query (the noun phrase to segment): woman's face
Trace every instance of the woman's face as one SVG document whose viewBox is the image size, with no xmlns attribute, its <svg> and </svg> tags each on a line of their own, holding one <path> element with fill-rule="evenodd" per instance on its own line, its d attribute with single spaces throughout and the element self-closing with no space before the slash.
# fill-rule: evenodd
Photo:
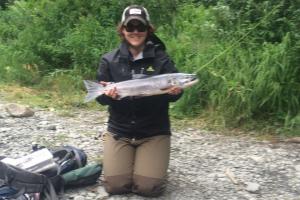
<svg viewBox="0 0 300 200">
<path fill-rule="evenodd" d="M 124 27 L 123 26 L 122 32 L 124 36 L 124 37 L 129 44 L 130 45 L 134 48 L 139 48 L 143 46 L 145 42 L 148 33 L 147 29 L 149 28 L 138 20 L 132 20 L 126 24 L 128 25 Z"/>
</svg>

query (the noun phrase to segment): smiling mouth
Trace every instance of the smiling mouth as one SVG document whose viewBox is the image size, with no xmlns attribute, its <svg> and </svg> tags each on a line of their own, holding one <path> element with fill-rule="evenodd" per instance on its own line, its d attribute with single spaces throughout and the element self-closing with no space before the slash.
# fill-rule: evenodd
<svg viewBox="0 0 300 200">
<path fill-rule="evenodd" d="M 144 36 L 136 34 L 131 34 L 133 35 L 130 35 L 130 37 L 139 37 L 139 38 Z"/>
<path fill-rule="evenodd" d="M 130 38 L 141 38 L 141 36 L 130 36 Z"/>
</svg>

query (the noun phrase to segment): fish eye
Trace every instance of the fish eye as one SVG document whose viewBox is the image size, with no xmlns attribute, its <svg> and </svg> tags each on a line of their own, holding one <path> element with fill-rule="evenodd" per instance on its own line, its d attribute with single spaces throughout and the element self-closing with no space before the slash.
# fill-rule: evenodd
<svg viewBox="0 0 300 200">
<path fill-rule="evenodd" d="M 178 84 L 178 80 L 175 78 L 171 79 L 167 82 L 170 83 L 172 85 L 177 85 Z"/>
</svg>

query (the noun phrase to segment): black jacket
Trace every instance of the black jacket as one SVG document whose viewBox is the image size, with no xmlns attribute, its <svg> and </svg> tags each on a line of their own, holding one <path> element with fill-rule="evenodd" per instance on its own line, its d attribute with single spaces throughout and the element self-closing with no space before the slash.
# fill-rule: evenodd
<svg viewBox="0 0 300 200">
<path fill-rule="evenodd" d="M 160 135 L 170 135 L 170 124 L 168 110 L 169 102 L 173 102 L 179 99 L 181 95 L 172 95 L 165 94 L 146 97 L 127 97 L 120 100 L 115 100 L 105 95 L 98 97 L 97 100 L 101 105 L 109 105 L 108 111 L 109 111 L 108 131 L 120 137 L 134 138 L 138 139 L 151 136 Z M 100 64 L 97 73 L 97 81 L 118 82 L 132 79 L 139 74 L 156 75 L 166 73 L 173 73 L 177 71 L 169 57 L 166 53 L 164 44 L 154 35 L 154 39 L 148 40 L 143 52 L 143 58 L 138 60 L 133 61 L 126 42 L 121 43 L 120 47 L 102 56 Z"/>
</svg>

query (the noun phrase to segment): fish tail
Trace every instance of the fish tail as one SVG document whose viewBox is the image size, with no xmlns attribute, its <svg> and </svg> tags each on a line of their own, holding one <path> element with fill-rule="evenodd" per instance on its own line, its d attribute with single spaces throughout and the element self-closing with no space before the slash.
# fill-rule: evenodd
<svg viewBox="0 0 300 200">
<path fill-rule="evenodd" d="M 87 90 L 88 94 L 86 96 L 84 101 L 85 103 L 93 100 L 96 99 L 96 98 L 104 93 L 104 86 L 103 86 L 100 84 L 99 83 L 87 80 L 84 80 L 84 84 Z"/>
</svg>

